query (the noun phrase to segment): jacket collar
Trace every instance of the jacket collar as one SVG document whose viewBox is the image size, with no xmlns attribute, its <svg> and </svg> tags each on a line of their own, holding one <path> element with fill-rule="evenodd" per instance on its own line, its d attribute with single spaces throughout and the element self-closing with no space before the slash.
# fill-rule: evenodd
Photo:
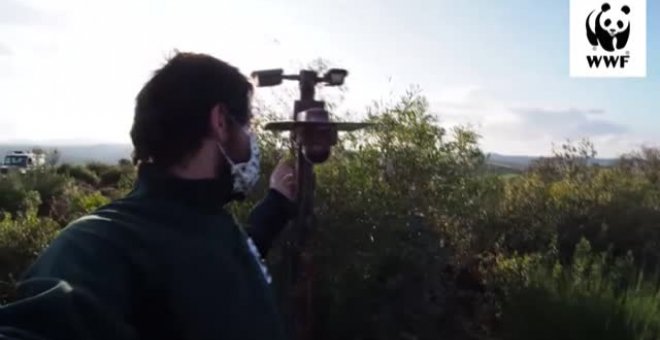
<svg viewBox="0 0 660 340">
<path fill-rule="evenodd" d="M 232 194 L 233 182 L 231 174 L 227 166 L 221 177 L 217 179 L 184 179 L 173 175 L 161 169 L 150 164 L 141 164 L 138 170 L 138 176 L 134 190 L 135 194 L 140 196 L 164 199 L 174 201 L 206 213 L 217 213 L 222 211 L 225 205 L 231 201 L 244 198 L 243 195 Z"/>
</svg>

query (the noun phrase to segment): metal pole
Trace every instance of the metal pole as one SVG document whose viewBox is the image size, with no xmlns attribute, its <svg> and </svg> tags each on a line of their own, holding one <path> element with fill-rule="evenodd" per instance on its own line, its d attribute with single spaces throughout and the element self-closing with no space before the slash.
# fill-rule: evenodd
<svg viewBox="0 0 660 340">
<path fill-rule="evenodd" d="M 321 78 L 315 71 L 303 70 L 297 75 L 284 75 L 282 69 L 254 71 L 252 76 L 256 78 L 258 86 L 273 86 L 281 84 L 283 79 L 299 81 L 300 99 L 295 101 L 293 111 L 293 122 L 274 122 L 266 124 L 266 130 L 281 131 L 290 131 L 296 158 L 296 171 L 298 186 L 296 201 L 298 208 L 298 213 L 293 221 L 292 236 L 284 249 L 282 286 L 284 310 L 288 320 L 289 329 L 296 340 L 304 340 L 313 339 L 314 333 L 313 321 L 312 286 L 315 273 L 311 253 L 307 249 L 307 240 L 315 229 L 314 202 L 315 182 L 314 165 L 324 162 L 330 155 L 330 150 L 337 142 L 337 131 L 354 131 L 370 125 L 365 123 L 335 122 L 330 121 L 330 113 L 325 110 L 325 103 L 314 99 L 316 85 L 322 83 L 332 86 L 338 86 L 343 84 L 348 71 L 341 69 L 330 69 Z M 305 110 L 305 116 L 298 115 Z"/>
<path fill-rule="evenodd" d="M 307 237 L 313 228 L 314 219 L 313 214 L 314 184 L 314 173 L 313 164 L 307 160 L 303 152 L 303 145 L 299 142 L 296 147 L 297 159 L 297 176 L 298 186 L 297 201 L 299 205 L 298 215 L 295 220 L 295 240 L 291 257 L 293 295 L 295 303 L 293 313 L 293 322 L 296 339 L 312 339 L 313 333 L 312 322 L 313 318 L 312 301 L 312 279 L 311 275 L 312 263 L 311 254 L 305 249 Z M 314 99 L 316 85 L 318 78 L 316 72 L 304 70 L 300 72 L 299 80 L 301 98 L 295 103 L 294 112 L 295 121 L 299 112 L 315 107 L 324 107 L 324 103 Z"/>
<path fill-rule="evenodd" d="M 332 86 L 342 85 L 348 72 L 342 69 L 329 69 L 323 77 L 319 77 L 316 71 L 302 69 L 298 75 L 284 75 L 282 68 L 252 72 L 259 86 L 273 86 L 281 84 L 283 79 L 299 81 L 300 98 L 294 102 L 293 122 L 273 122 L 266 125 L 266 130 L 281 131 L 290 131 L 294 147 L 298 188 L 296 200 L 298 207 L 298 213 L 294 220 L 291 239 L 284 248 L 282 287 L 284 309 L 290 330 L 295 339 L 302 340 L 313 339 L 313 320 L 312 289 L 314 269 L 311 252 L 306 251 L 306 241 L 315 228 L 316 223 L 313 208 L 315 185 L 314 164 L 324 162 L 330 154 L 330 149 L 337 141 L 337 130 L 351 131 L 365 127 L 365 123 L 331 122 L 324 102 L 315 100 L 315 87 L 319 82 Z M 306 112 L 305 116 L 298 117 L 302 111 Z"/>
</svg>

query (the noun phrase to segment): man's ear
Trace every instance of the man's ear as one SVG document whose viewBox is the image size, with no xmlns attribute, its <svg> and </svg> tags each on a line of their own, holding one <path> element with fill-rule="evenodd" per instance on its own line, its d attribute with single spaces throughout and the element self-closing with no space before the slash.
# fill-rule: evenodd
<svg viewBox="0 0 660 340">
<path fill-rule="evenodd" d="M 217 141 L 224 143 L 228 140 L 229 127 L 228 112 L 223 104 L 216 104 L 212 109 L 210 113 L 210 121 L 211 137 Z"/>
</svg>

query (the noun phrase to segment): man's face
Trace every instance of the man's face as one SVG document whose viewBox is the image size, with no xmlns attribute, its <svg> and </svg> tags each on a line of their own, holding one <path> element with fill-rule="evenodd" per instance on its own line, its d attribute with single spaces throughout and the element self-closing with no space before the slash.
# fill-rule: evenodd
<svg viewBox="0 0 660 340">
<path fill-rule="evenodd" d="M 234 163 L 242 163 L 248 161 L 250 157 L 251 149 L 249 134 L 251 132 L 249 120 L 247 124 L 242 125 L 234 121 L 229 130 L 229 142 L 227 146 L 227 152 Z"/>
<path fill-rule="evenodd" d="M 241 163 L 246 162 L 250 159 L 251 153 L 250 135 L 253 131 L 251 127 L 252 121 L 252 111 L 251 94 L 248 94 L 247 105 L 243 113 L 233 112 L 227 107 L 224 108 L 226 127 L 225 132 L 227 136 L 227 143 L 223 146 L 228 155 L 234 163 Z M 245 119 L 237 118 L 238 117 L 246 117 Z"/>
<path fill-rule="evenodd" d="M 227 158 L 232 163 L 243 163 L 249 161 L 251 154 L 251 143 L 250 138 L 252 119 L 252 115 L 248 112 L 251 112 L 248 106 L 247 117 L 244 119 L 236 118 L 246 116 L 245 114 L 237 114 L 221 104 L 213 108 L 211 115 L 212 119 L 211 124 L 213 128 L 213 136 L 214 142 L 220 146 L 215 148 L 219 155 L 219 161 L 218 166 L 223 167 L 227 162 Z"/>
</svg>

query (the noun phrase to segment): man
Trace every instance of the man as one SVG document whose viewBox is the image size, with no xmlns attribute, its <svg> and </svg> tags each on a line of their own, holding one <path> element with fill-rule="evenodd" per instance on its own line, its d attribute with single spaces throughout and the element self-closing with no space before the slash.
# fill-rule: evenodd
<svg viewBox="0 0 660 340">
<path fill-rule="evenodd" d="M 141 339 L 284 339 L 285 333 L 269 286 L 270 278 L 260 259 L 266 254 L 273 239 L 293 215 L 295 191 L 293 169 L 282 162 L 271 175 L 269 195 L 250 213 L 249 238 L 223 207 L 232 200 L 242 198 L 255 183 L 259 175 L 258 148 L 249 129 L 252 86 L 237 69 L 213 57 L 199 54 L 179 53 L 167 62 L 146 84 L 137 96 L 134 121 L 131 133 L 134 149 L 134 161 L 138 166 L 138 178 L 134 190 L 126 196 L 72 223 L 63 230 L 26 273 L 20 286 L 18 301 L 0 308 L 0 339 L 112 339 L 116 340 Z"/>
</svg>

